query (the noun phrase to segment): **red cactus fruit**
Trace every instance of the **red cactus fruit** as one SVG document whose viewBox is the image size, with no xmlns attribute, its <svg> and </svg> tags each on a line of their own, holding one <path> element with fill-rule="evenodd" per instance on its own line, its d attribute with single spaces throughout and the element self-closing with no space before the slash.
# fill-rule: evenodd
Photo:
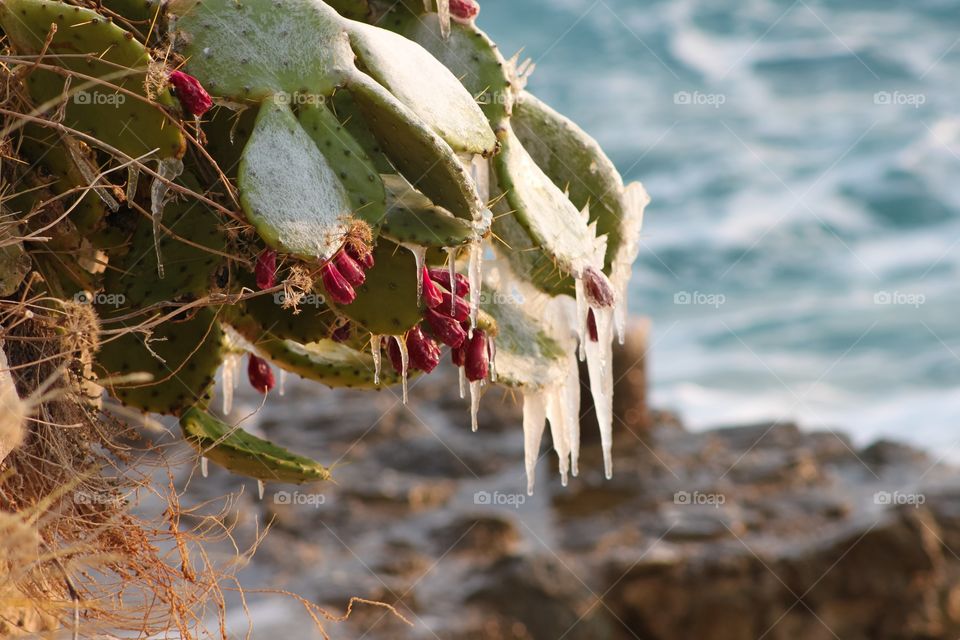
<svg viewBox="0 0 960 640">
<path fill-rule="evenodd" d="M 321 278 L 325 289 L 332 300 L 338 304 L 345 305 L 351 304 L 356 299 L 356 294 L 354 289 L 332 262 L 329 262 L 321 268 Z"/>
<path fill-rule="evenodd" d="M 451 360 L 454 365 L 458 367 L 462 367 L 465 366 L 467 355 L 467 348 L 470 343 L 466 340 L 458 347 L 451 349 Z"/>
<path fill-rule="evenodd" d="M 360 264 L 344 251 L 339 251 L 333 259 L 337 269 L 350 284 L 355 287 L 362 285 L 365 281 L 365 274 Z"/>
<path fill-rule="evenodd" d="M 470 316 L 470 306 L 464 299 L 458 296 L 451 302 L 451 294 L 447 292 L 443 292 L 441 305 L 436 308 L 439 312 L 450 316 L 454 319 L 461 322 L 468 320 Z M 451 311 L 451 304 L 453 310 Z"/>
<path fill-rule="evenodd" d="M 424 335 L 419 325 L 411 329 L 407 334 L 406 341 L 409 357 L 410 364 L 412 368 L 420 370 L 426 373 L 432 372 L 440 362 L 440 348 L 434 341 Z"/>
<path fill-rule="evenodd" d="M 424 316 L 434 335 L 443 343 L 453 348 L 460 347 L 465 341 L 467 337 L 467 332 L 463 329 L 458 321 L 448 316 L 444 315 L 433 309 L 426 309 Z"/>
<path fill-rule="evenodd" d="M 368 270 L 373 267 L 375 263 L 372 252 L 368 248 L 359 246 L 355 243 L 348 242 L 346 246 L 346 251 L 348 255 L 361 265 L 363 269 Z"/>
<path fill-rule="evenodd" d="M 430 278 L 435 282 L 441 285 L 449 291 L 453 291 L 449 270 L 445 269 L 434 268 L 429 270 Z M 456 273 L 455 276 L 456 295 L 461 296 L 467 296 L 470 291 L 470 287 L 468 279 L 462 274 Z"/>
<path fill-rule="evenodd" d="M 604 274 L 593 267 L 585 267 L 582 278 L 584 284 L 586 297 L 591 307 L 602 308 L 612 307 L 615 302 L 615 296 L 612 285 Z"/>
<path fill-rule="evenodd" d="M 442 293 L 433 280 L 429 276 L 428 270 L 424 267 L 422 277 L 422 299 L 426 307 L 430 309 L 435 308 L 441 304 L 443 300 Z"/>
<path fill-rule="evenodd" d="M 387 349 L 390 360 L 394 369 L 398 374 L 402 374 L 403 371 L 401 351 L 397 342 L 394 338 L 389 338 L 386 340 L 387 344 Z"/>
<path fill-rule="evenodd" d="M 467 379 L 472 382 L 482 380 L 487 377 L 489 370 L 489 352 L 486 335 L 484 331 L 480 329 L 475 329 L 466 351 L 466 356 L 465 371 Z"/>
<path fill-rule="evenodd" d="M 595 342 L 599 342 L 598 330 L 594 313 L 592 308 L 588 309 L 587 321 L 587 325 L 589 337 L 590 341 Z"/>
<path fill-rule="evenodd" d="M 350 322 L 344 322 L 333 331 L 331 335 L 331 339 L 336 342 L 341 343 L 349 340 L 352 334 L 352 328 Z"/>
<path fill-rule="evenodd" d="M 480 10 L 479 4 L 474 0 L 450 0 L 449 2 L 451 17 L 458 22 L 471 23 L 476 17 Z"/>
<path fill-rule="evenodd" d="M 276 266 L 277 252 L 271 249 L 266 249 L 258 256 L 255 268 L 255 278 L 257 287 L 261 290 L 269 289 L 276 285 Z"/>
<path fill-rule="evenodd" d="M 259 392 L 265 394 L 274 388 L 275 384 L 275 378 L 272 370 L 269 364 L 263 359 L 251 353 L 249 354 L 248 371 L 248 378 L 251 385 Z"/>
<path fill-rule="evenodd" d="M 179 70 L 170 71 L 168 78 L 175 91 L 184 112 L 197 117 L 201 116 L 209 110 L 213 105 L 212 99 L 197 79 Z"/>
</svg>

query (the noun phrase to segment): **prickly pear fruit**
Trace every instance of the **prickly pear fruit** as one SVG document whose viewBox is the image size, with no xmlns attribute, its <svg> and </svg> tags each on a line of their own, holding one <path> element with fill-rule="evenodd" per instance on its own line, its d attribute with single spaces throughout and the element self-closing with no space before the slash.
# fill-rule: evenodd
<svg viewBox="0 0 960 640">
<path fill-rule="evenodd" d="M 345 305 L 351 304 L 356 298 L 355 290 L 333 263 L 328 262 L 321 268 L 321 278 L 325 289 L 332 300 L 338 304 Z"/>
<path fill-rule="evenodd" d="M 432 309 L 442 304 L 443 299 L 441 291 L 430 277 L 428 269 L 424 268 L 422 279 L 422 299 L 425 305 L 428 309 Z"/>
<path fill-rule="evenodd" d="M 470 307 L 466 300 L 459 296 L 452 296 L 447 292 L 443 292 L 441 305 L 437 308 L 443 313 L 448 313 L 454 319 L 461 322 L 468 320 L 470 316 Z"/>
<path fill-rule="evenodd" d="M 425 336 L 419 326 L 410 330 L 406 337 L 406 343 L 409 357 L 409 361 L 412 368 L 428 373 L 432 372 L 440 362 L 440 350 L 437 344 L 431 339 Z"/>
<path fill-rule="evenodd" d="M 591 266 L 584 268 L 582 277 L 585 289 L 586 297 L 591 307 L 602 308 L 612 307 L 615 303 L 615 296 L 613 288 L 606 276 L 600 271 Z"/>
<path fill-rule="evenodd" d="M 185 113 L 197 117 L 204 115 L 213 105 L 212 99 L 197 79 L 179 70 L 174 70 L 168 76 L 169 82 L 174 88 L 178 99 Z"/>
<path fill-rule="evenodd" d="M 451 360 L 455 367 L 464 367 L 467 359 L 467 350 L 469 343 L 466 339 L 459 347 L 451 349 Z"/>
<path fill-rule="evenodd" d="M 336 268 L 348 283 L 354 287 L 362 285 L 365 281 L 365 274 L 360 264 L 344 251 L 341 251 L 334 257 L 333 262 Z"/>
<path fill-rule="evenodd" d="M 458 321 L 450 317 L 437 312 L 435 309 L 427 309 L 424 316 L 434 335 L 443 343 L 453 348 L 457 348 L 461 346 L 467 338 L 467 334 Z"/>
<path fill-rule="evenodd" d="M 487 341 L 487 337 L 484 331 L 480 329 L 475 329 L 472 337 L 469 342 L 466 352 L 465 371 L 467 379 L 472 382 L 482 380 L 486 378 L 489 372 L 489 351 Z"/>
<path fill-rule="evenodd" d="M 373 268 L 375 264 L 375 260 L 372 251 L 367 247 L 358 247 L 356 243 L 348 242 L 345 249 L 348 255 L 356 261 L 366 270 Z"/>
<path fill-rule="evenodd" d="M 441 285 L 449 291 L 453 291 L 453 286 L 451 283 L 450 273 L 448 269 L 434 268 L 429 270 L 429 275 L 432 280 Z M 456 289 L 455 294 L 462 297 L 468 296 L 470 291 L 469 281 L 463 274 L 455 273 L 454 280 Z"/>
<path fill-rule="evenodd" d="M 587 322 L 588 333 L 590 341 L 595 342 L 599 341 L 598 327 L 597 326 L 593 308 L 588 309 Z"/>
<path fill-rule="evenodd" d="M 276 264 L 277 252 L 271 249 L 265 249 L 258 257 L 255 267 L 255 276 L 257 287 L 261 290 L 269 289 L 276 285 L 276 272 L 277 268 Z"/>
<path fill-rule="evenodd" d="M 341 343 L 348 341 L 352 335 L 352 328 L 350 322 L 345 322 L 336 328 L 331 335 L 331 339 L 336 342 Z"/>
<path fill-rule="evenodd" d="M 474 0 L 449 0 L 449 4 L 451 16 L 454 20 L 464 23 L 469 23 L 474 20 L 479 13 L 480 9 L 479 4 Z"/>
<path fill-rule="evenodd" d="M 387 346 L 388 356 L 394 369 L 397 374 L 403 374 L 403 369 L 402 354 L 399 346 L 396 340 L 389 338 Z"/>
<path fill-rule="evenodd" d="M 248 371 L 248 376 L 251 386 L 264 395 L 275 387 L 275 378 L 272 370 L 269 364 L 262 358 L 251 353 L 249 354 Z"/>
</svg>

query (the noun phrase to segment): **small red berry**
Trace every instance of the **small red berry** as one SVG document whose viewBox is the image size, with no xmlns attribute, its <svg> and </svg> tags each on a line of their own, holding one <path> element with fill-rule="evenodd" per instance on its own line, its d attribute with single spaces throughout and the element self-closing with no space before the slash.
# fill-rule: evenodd
<svg viewBox="0 0 960 640">
<path fill-rule="evenodd" d="M 434 335 L 443 343 L 453 348 L 459 347 L 463 344 L 467 337 L 467 333 L 455 319 L 440 313 L 434 309 L 426 309 L 424 316 Z"/>
<path fill-rule="evenodd" d="M 208 111 L 213 105 L 212 99 L 197 79 L 179 70 L 174 70 L 169 73 L 169 80 L 174 89 L 184 111 L 191 115 L 199 117 Z"/>
<path fill-rule="evenodd" d="M 466 351 L 466 356 L 465 371 L 467 379 L 472 382 L 482 380 L 487 377 L 489 370 L 489 351 L 487 343 L 487 338 L 484 331 L 480 329 L 475 329 Z"/>
<path fill-rule="evenodd" d="M 452 18 L 460 22 L 469 23 L 475 19 L 480 10 L 479 4 L 474 0 L 450 0 L 449 4 Z"/>
<path fill-rule="evenodd" d="M 275 284 L 276 266 L 277 252 L 271 249 L 265 249 L 258 257 L 255 267 L 255 278 L 257 286 L 260 290 L 271 289 Z"/>
<path fill-rule="evenodd" d="M 360 264 L 345 252 L 343 251 L 337 253 L 333 260 L 337 269 L 350 284 L 355 287 L 362 285 L 365 281 L 365 274 Z"/>
<path fill-rule="evenodd" d="M 259 392 L 265 394 L 274 388 L 275 384 L 275 378 L 272 370 L 269 364 L 263 359 L 251 353 L 249 356 L 248 369 L 248 378 L 251 385 Z"/>
<path fill-rule="evenodd" d="M 356 294 L 353 288 L 332 262 L 329 262 L 321 268 L 321 278 L 325 289 L 332 300 L 338 304 L 345 305 L 351 304 L 356 299 Z"/>
</svg>

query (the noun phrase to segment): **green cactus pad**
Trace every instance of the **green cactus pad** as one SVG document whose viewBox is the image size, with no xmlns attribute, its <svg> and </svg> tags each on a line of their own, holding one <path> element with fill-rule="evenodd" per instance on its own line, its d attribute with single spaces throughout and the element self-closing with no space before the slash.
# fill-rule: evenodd
<svg viewBox="0 0 960 640">
<path fill-rule="evenodd" d="M 482 208 L 475 185 L 453 150 L 420 119 L 380 85 L 362 75 L 349 87 L 354 99 L 370 128 L 381 143 L 381 147 L 399 171 L 418 189 L 435 203 L 445 208 L 458 217 L 478 220 Z"/>
<path fill-rule="evenodd" d="M 156 23 L 159 19 L 159 14 L 163 11 L 164 0 L 101 0 L 103 8 L 113 12 L 130 22 L 137 23 L 138 29 L 145 38 L 151 26 L 156 30 L 158 26 Z"/>
<path fill-rule="evenodd" d="M 306 259 L 328 260 L 339 248 L 349 227 L 351 208 L 349 197 L 335 170 L 301 126 L 288 106 L 274 100 L 265 100 L 261 107 L 254 130 L 244 149 L 238 173 L 241 203 L 248 218 L 268 245 L 280 251 Z"/>
<path fill-rule="evenodd" d="M 254 129 L 258 112 L 258 108 L 244 108 L 238 112 L 226 107 L 217 107 L 213 108 L 207 115 L 202 127 L 207 138 L 206 150 L 216 162 L 222 172 L 229 178 L 236 178 L 243 150 Z"/>
<path fill-rule="evenodd" d="M 148 52 L 132 35 L 92 10 L 49 0 L 5 0 L 0 6 L 0 26 L 18 51 L 30 54 L 40 53 L 52 23 L 58 28 L 47 51 L 52 54 L 47 60 L 67 69 L 97 78 L 143 96 L 145 75 L 150 59 Z M 97 138 L 134 158 L 155 152 L 155 157 L 180 157 L 185 151 L 185 141 L 179 130 L 159 108 L 100 83 L 73 78 L 63 120 L 64 124 Z M 53 100 L 55 109 L 64 88 L 64 76 L 36 68 L 26 79 L 33 100 L 40 104 Z M 172 107 L 174 103 L 169 93 L 163 90 L 157 98 L 159 104 Z M 76 54 L 89 54 L 89 59 Z"/>
<path fill-rule="evenodd" d="M 264 481 L 272 481 L 297 484 L 330 479 L 330 471 L 318 462 L 291 452 L 268 441 L 258 438 L 239 428 L 230 426 L 202 410 L 192 409 L 184 414 L 180 421 L 185 440 L 202 456 L 234 473 Z"/>
<path fill-rule="evenodd" d="M 240 306 L 239 312 L 254 323 L 253 328 L 244 332 L 245 337 L 255 344 L 261 338 L 254 333 L 269 334 L 280 339 L 288 339 L 303 343 L 328 338 L 337 325 L 338 318 L 332 309 L 321 303 L 323 297 L 321 293 L 314 293 L 299 306 L 299 313 L 295 313 L 291 308 L 283 308 L 283 292 L 262 295 L 246 299 Z"/>
<path fill-rule="evenodd" d="M 564 373 L 563 365 L 567 354 L 556 341 L 543 331 L 541 322 L 524 311 L 519 304 L 509 304 L 481 301 L 481 307 L 495 319 L 497 329 L 495 366 L 498 383 L 507 386 L 520 386 L 530 388 L 542 388 L 560 380 Z M 485 301 L 499 300 L 495 289 L 484 283 Z"/>
<path fill-rule="evenodd" d="M 450 71 L 418 44 L 391 31 L 352 21 L 349 31 L 351 41 L 361 67 L 414 113 L 421 118 L 456 152 L 492 155 L 497 149 L 497 140 L 482 112 L 473 98 Z"/>
<path fill-rule="evenodd" d="M 348 74 L 356 72 L 353 65 L 354 56 L 343 28 L 344 20 L 332 8 L 317 0 L 286 0 L 278 6 L 271 0 L 251 0 L 244 2 L 232 0 L 173 0 L 169 10 L 174 19 L 172 26 L 180 51 L 188 59 L 185 70 L 197 78 L 212 95 L 258 103 L 274 95 L 331 95 L 336 87 L 344 83 Z"/>
<path fill-rule="evenodd" d="M 326 0 L 328 4 L 344 17 L 354 20 L 365 20 L 370 17 L 371 9 L 368 0 Z"/>
<path fill-rule="evenodd" d="M 366 283 L 356 288 L 356 301 L 349 305 L 335 305 L 336 310 L 372 333 L 379 335 L 401 335 L 421 321 L 421 313 L 417 296 L 417 280 L 416 263 L 412 253 L 406 249 L 381 238 L 374 250 L 375 266 L 366 272 Z"/>
<path fill-rule="evenodd" d="M 379 143 L 367 124 L 363 115 L 357 106 L 350 92 L 345 90 L 341 90 L 336 92 L 332 98 L 333 105 L 338 119 L 347 130 L 364 150 L 380 174 L 389 174 L 397 171 L 384 153 Z"/>
<path fill-rule="evenodd" d="M 169 202 L 164 209 L 163 225 L 176 236 L 166 235 L 159 242 L 165 273 L 165 278 L 159 278 L 151 220 L 140 219 L 128 252 L 113 257 L 104 279 L 104 290 L 98 294 L 97 307 L 105 329 L 113 330 L 136 325 L 150 317 L 146 314 L 123 318 L 132 312 L 158 303 L 189 300 L 208 293 L 212 279 L 224 260 L 217 252 L 224 252 L 224 235 L 219 226 L 219 219 L 206 207 L 194 200 Z M 205 307 L 186 311 L 157 327 L 149 340 L 149 350 L 142 333 L 132 333 L 104 342 L 94 370 L 103 377 L 143 372 L 153 375 L 153 382 L 116 385 L 111 388 L 112 394 L 127 404 L 147 411 L 175 414 L 199 402 L 203 404 L 222 356 L 222 334 L 215 310 Z M 150 314 L 169 313 L 174 307 L 161 307 Z M 192 177 L 184 174 L 182 180 L 195 187 Z"/>
<path fill-rule="evenodd" d="M 411 244 L 433 248 L 455 247 L 467 244 L 473 239 L 475 232 L 472 224 L 454 216 L 443 208 L 435 206 L 428 198 L 410 187 L 408 183 L 398 176 L 384 176 L 384 182 L 388 190 L 388 202 L 387 215 L 380 234 L 398 244 Z"/>
<path fill-rule="evenodd" d="M 356 217 L 365 221 L 373 228 L 377 228 L 383 220 L 386 210 L 386 196 L 383 184 L 375 166 L 362 147 L 340 123 L 335 115 L 323 104 L 311 103 L 300 107 L 299 120 L 304 129 L 314 141 L 331 166 L 336 167 L 337 174 L 349 197 Z"/>
<path fill-rule="evenodd" d="M 507 74 L 507 63 L 492 40 L 474 25 L 452 22 L 449 38 L 442 38 L 439 17 L 437 13 L 429 13 L 419 16 L 400 13 L 383 22 L 386 27 L 395 30 L 421 45 L 446 67 L 464 86 L 475 99 L 494 129 L 509 116 L 513 105 L 514 97 Z"/>
<path fill-rule="evenodd" d="M 125 334 L 119 338 L 104 342 L 93 369 L 101 378 L 143 372 L 152 375 L 152 381 L 109 385 L 109 393 L 124 403 L 142 410 L 165 414 L 179 415 L 182 411 L 195 405 L 205 406 L 209 401 L 209 391 L 222 358 L 222 332 L 214 311 L 203 307 L 189 319 L 182 321 L 168 321 L 160 325 L 151 336 L 148 350 L 142 334 Z M 114 329 L 121 325 L 105 321 L 104 329 Z M 105 308 L 101 305 L 98 309 L 103 315 Z"/>
<path fill-rule="evenodd" d="M 625 209 L 623 198 L 624 185 L 617 170 L 596 141 L 569 119 L 558 113 L 529 93 L 523 92 L 514 107 L 512 123 L 518 138 L 536 163 L 557 186 L 567 192 L 568 197 L 578 210 L 589 206 L 590 222 L 597 222 L 597 234 L 607 234 L 606 269 L 607 273 L 622 240 Z"/>
<path fill-rule="evenodd" d="M 494 246 L 498 249 L 498 253 L 506 257 L 514 273 L 533 284 L 540 290 L 552 296 L 563 295 L 575 296 L 575 282 L 569 275 L 561 270 L 550 255 L 540 250 L 539 246 L 532 241 L 528 233 L 513 214 L 506 199 L 502 199 L 495 207 L 493 228 L 496 239 Z"/>
<path fill-rule="evenodd" d="M 400 382 L 399 377 L 390 365 L 389 359 L 383 355 L 379 386 L 374 379 L 375 366 L 373 358 L 369 351 L 360 351 L 350 346 L 329 340 L 324 340 L 303 344 L 291 340 L 269 339 L 262 340 L 256 344 L 257 352 L 282 369 L 333 388 L 358 388 L 371 389 L 380 386 L 387 386 Z"/>
<path fill-rule="evenodd" d="M 26 124 L 23 129 L 20 147 L 21 153 L 32 162 L 39 163 L 54 179 L 48 188 L 57 193 L 64 193 L 79 187 L 87 187 L 88 183 L 83 176 L 56 133 L 33 124 Z M 79 191 L 65 199 L 64 206 L 69 207 L 75 204 L 69 216 L 80 235 L 86 236 L 96 228 L 106 213 L 104 203 L 92 190 L 81 196 Z M 95 161 L 92 150 L 87 149 L 92 161 Z"/>
</svg>

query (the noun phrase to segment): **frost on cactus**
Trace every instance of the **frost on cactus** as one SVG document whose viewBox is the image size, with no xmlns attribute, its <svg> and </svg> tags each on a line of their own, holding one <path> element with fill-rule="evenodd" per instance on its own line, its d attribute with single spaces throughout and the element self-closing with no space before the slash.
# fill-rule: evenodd
<svg viewBox="0 0 960 640">
<path fill-rule="evenodd" d="M 169 3 L 108 0 L 105 6 L 134 21 L 128 33 L 77 1 L 9 0 L 0 4 L 0 25 L 18 54 L 37 54 L 52 32 L 47 62 L 63 66 L 64 75 L 38 68 L 24 74 L 26 94 L 73 131 L 32 125 L 18 133 L 20 153 L 46 170 L 30 175 L 31 197 L 15 201 L 17 213 L 81 192 L 47 247 L 65 254 L 64 267 L 26 244 L 4 262 L 37 265 L 49 293 L 66 297 L 76 290 L 123 295 L 123 304 L 94 306 L 104 329 L 93 369 L 116 399 L 140 410 L 179 415 L 185 436 L 202 458 L 260 480 L 305 481 L 329 477 L 325 468 L 236 429 L 208 413 L 215 370 L 224 362 L 223 401 L 228 411 L 236 378 L 246 377 L 267 403 L 282 401 L 273 367 L 333 387 L 376 389 L 401 384 L 406 402 L 408 378 L 440 369 L 447 352 L 460 377 L 460 396 L 469 396 L 474 429 L 481 397 L 492 384 L 510 387 L 522 394 L 526 472 L 531 491 L 542 434 L 548 425 L 562 481 L 579 472 L 579 361 L 586 360 L 608 476 L 612 468 L 612 339 L 623 331 L 628 283 L 647 197 L 638 183 L 626 186 L 595 140 L 523 89 L 532 66 L 506 59 L 475 23 L 479 7 L 473 0 L 389 3 L 358 0 L 173 0 Z M 125 96 L 124 108 L 106 115 L 101 105 L 71 101 L 53 112 L 64 88 Z M 9 293 L 30 279 L 20 270 L 1 282 Z M 167 68 L 150 57 L 162 47 L 176 68 Z M 147 49 L 141 15 L 155 23 Z M 162 178 L 137 179 L 154 171 Z"/>
</svg>

